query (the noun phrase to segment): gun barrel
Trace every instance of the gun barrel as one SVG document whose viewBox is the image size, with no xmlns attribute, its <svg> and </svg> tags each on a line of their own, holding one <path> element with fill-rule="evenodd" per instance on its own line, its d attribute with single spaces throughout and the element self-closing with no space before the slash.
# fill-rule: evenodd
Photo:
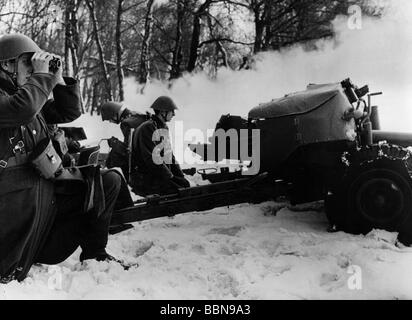
<svg viewBox="0 0 412 320">
<path fill-rule="evenodd" d="M 386 141 L 391 144 L 395 144 L 404 147 L 411 147 L 412 145 L 412 133 L 396 132 L 386 131 L 376 130 L 372 130 L 373 140 L 374 143 L 378 143 L 380 141 Z"/>
</svg>

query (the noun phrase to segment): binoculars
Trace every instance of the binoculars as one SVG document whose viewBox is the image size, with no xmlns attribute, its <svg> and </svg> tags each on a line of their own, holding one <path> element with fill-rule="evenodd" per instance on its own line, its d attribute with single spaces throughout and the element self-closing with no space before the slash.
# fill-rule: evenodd
<svg viewBox="0 0 412 320">
<path fill-rule="evenodd" d="M 59 58 L 53 57 L 49 62 L 49 71 L 53 73 L 56 73 L 59 68 L 60 68 L 61 64 L 61 60 Z"/>
</svg>

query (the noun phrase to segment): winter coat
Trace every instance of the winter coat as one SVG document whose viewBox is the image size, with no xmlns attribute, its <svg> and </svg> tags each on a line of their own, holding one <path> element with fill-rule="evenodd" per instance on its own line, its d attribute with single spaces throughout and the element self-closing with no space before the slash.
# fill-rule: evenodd
<svg viewBox="0 0 412 320">
<path fill-rule="evenodd" d="M 129 145 L 130 133 L 132 129 L 134 129 L 138 128 L 141 124 L 150 119 L 150 113 L 143 114 L 141 113 L 134 112 L 130 112 L 130 116 L 129 116 L 120 123 L 120 128 L 123 134 L 124 138 L 124 144 L 125 144 L 127 148 Z"/>
<path fill-rule="evenodd" d="M 150 113 L 143 114 L 134 112 L 130 112 L 128 117 L 120 122 L 120 128 L 122 132 L 124 137 L 124 141 L 122 142 L 118 139 L 114 137 L 109 139 L 109 145 L 111 149 L 106 160 L 106 165 L 108 168 L 119 167 L 121 168 L 127 182 L 129 181 L 129 148 L 132 148 L 129 145 L 132 130 L 137 128 L 143 123 L 150 118 Z"/>
<path fill-rule="evenodd" d="M 42 248 L 56 215 L 56 206 L 55 187 L 52 182 L 41 177 L 26 162 L 19 165 L 1 168 L 0 173 L 0 282 L 7 282 L 13 279 L 22 280 L 27 274 L 36 256 Z M 33 74 L 22 87 L 17 88 L 8 75 L 0 70 L 0 159 L 10 163 L 14 155 L 13 150 L 14 145 L 19 141 L 23 141 L 26 154 L 31 152 L 40 140 L 49 137 L 46 123 L 66 123 L 72 121 L 80 116 L 80 99 L 78 83 L 73 79 L 65 78 L 66 86 L 57 84 L 55 76 L 47 74 Z M 48 99 L 52 92 L 54 99 Z"/>
<path fill-rule="evenodd" d="M 132 174 L 138 173 L 143 181 L 140 182 L 146 186 L 149 185 L 163 184 L 168 181 L 174 176 L 184 177 L 184 175 L 172 152 L 170 144 L 170 140 L 166 141 L 161 136 L 159 142 L 152 140 L 154 132 L 159 129 L 163 129 L 166 137 L 168 137 L 168 127 L 160 118 L 154 115 L 150 119 L 146 121 L 136 129 L 133 135 L 132 148 Z M 165 156 L 165 152 L 169 154 L 172 163 L 166 163 L 156 164 L 153 160 L 152 155 L 155 148 L 159 143 L 165 143 L 165 147 L 161 153 L 161 157 Z"/>
</svg>

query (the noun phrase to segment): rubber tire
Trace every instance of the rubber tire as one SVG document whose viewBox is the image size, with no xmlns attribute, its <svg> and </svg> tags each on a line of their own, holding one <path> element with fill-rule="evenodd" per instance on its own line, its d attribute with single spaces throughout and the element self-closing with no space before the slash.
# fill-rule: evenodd
<svg viewBox="0 0 412 320">
<path fill-rule="evenodd" d="M 387 158 L 383 158 L 371 161 L 363 165 L 357 166 L 351 169 L 344 180 L 340 189 L 332 195 L 328 196 L 325 202 L 328 217 L 331 223 L 335 224 L 338 230 L 356 234 L 362 233 L 366 235 L 372 228 L 383 229 L 390 231 L 402 231 L 404 238 L 412 238 L 412 228 L 405 228 L 406 221 L 412 220 L 412 185 L 410 177 L 402 160 L 391 160 Z M 365 202 L 360 201 L 368 190 L 368 185 L 383 183 L 387 184 L 389 182 L 394 187 L 395 193 L 402 201 L 397 214 L 390 218 L 382 219 L 382 217 L 376 217 L 366 214 L 366 210 L 362 210 L 365 206 Z"/>
</svg>

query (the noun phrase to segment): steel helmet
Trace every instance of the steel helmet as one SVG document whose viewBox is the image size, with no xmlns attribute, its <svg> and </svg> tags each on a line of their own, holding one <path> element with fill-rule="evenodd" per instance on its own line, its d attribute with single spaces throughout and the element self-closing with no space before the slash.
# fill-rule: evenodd
<svg viewBox="0 0 412 320">
<path fill-rule="evenodd" d="M 8 35 L 3 35 L 0 39 L 0 61 L 4 61 L 11 60 L 18 58 L 21 54 L 26 53 L 33 53 L 37 52 L 41 50 L 35 42 L 28 37 L 22 34 L 10 34 Z"/>
<path fill-rule="evenodd" d="M 117 102 L 112 101 L 108 101 L 101 105 L 101 113 L 102 119 L 103 121 L 107 120 L 111 120 L 117 123 L 120 122 L 122 113 L 126 110 L 126 106 L 124 104 Z"/>
<path fill-rule="evenodd" d="M 160 96 L 154 101 L 150 108 L 161 111 L 171 111 L 176 110 L 178 109 L 176 105 L 170 97 L 166 96 Z"/>
</svg>

